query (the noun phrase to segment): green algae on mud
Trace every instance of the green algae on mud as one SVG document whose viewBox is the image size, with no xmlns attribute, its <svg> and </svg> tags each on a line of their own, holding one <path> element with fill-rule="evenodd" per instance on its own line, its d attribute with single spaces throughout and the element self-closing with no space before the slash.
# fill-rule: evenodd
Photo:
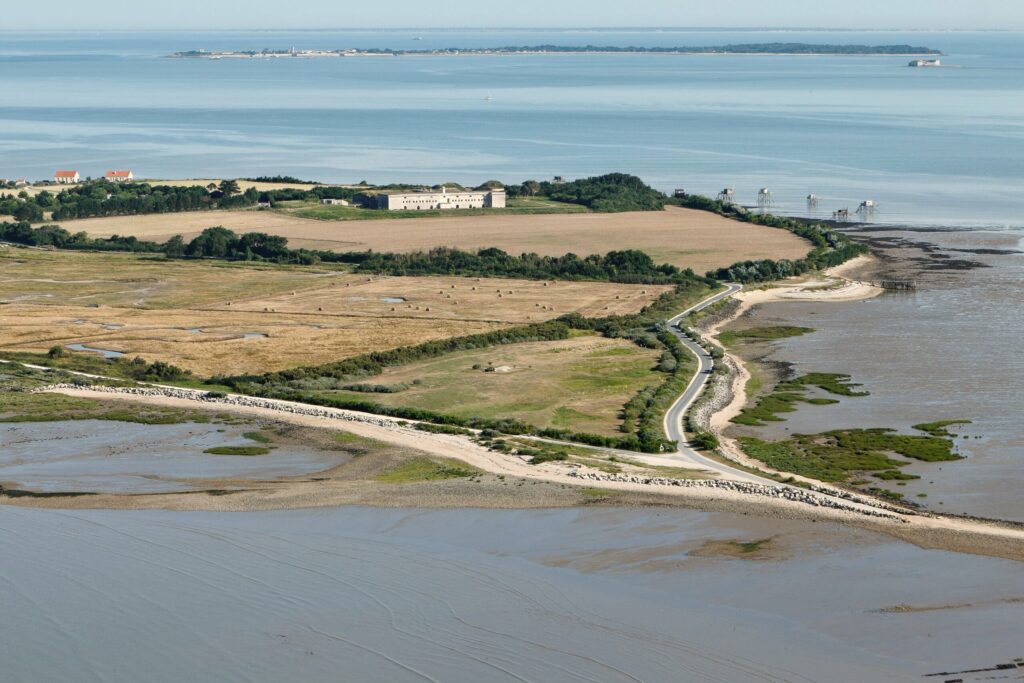
<svg viewBox="0 0 1024 683">
<path fill-rule="evenodd" d="M 733 331 L 729 330 L 721 332 L 718 336 L 719 341 L 726 346 L 732 346 L 739 342 L 756 342 L 783 339 L 800 336 L 814 332 L 813 328 L 798 326 L 766 326 Z"/>
<path fill-rule="evenodd" d="M 745 407 L 731 422 L 748 426 L 763 426 L 766 421 L 785 421 L 777 414 L 796 411 L 796 404 L 803 402 L 818 405 L 827 405 L 837 403 L 834 399 L 809 396 L 807 392 L 815 387 L 830 394 L 849 397 L 858 397 L 867 396 L 869 392 L 856 390 L 860 385 L 852 383 L 850 375 L 835 373 L 810 373 L 779 383 L 772 392 L 762 397 L 751 407 Z"/>
<path fill-rule="evenodd" d="M 930 435 L 913 435 L 899 434 L 894 429 L 875 429 L 836 430 L 812 435 L 797 434 L 786 440 L 770 442 L 751 437 L 738 437 L 745 453 L 775 469 L 830 482 L 849 482 L 855 474 L 869 474 L 881 480 L 904 481 L 918 477 L 902 473 L 899 469 L 911 463 L 891 456 L 901 456 L 924 462 L 954 461 L 963 458 L 953 452 L 953 443 L 950 438 Z"/>
</svg>

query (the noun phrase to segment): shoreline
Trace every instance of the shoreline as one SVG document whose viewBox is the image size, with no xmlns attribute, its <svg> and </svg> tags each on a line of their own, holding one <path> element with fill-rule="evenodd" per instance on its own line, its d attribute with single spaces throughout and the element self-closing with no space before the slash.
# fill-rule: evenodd
<svg viewBox="0 0 1024 683">
<path fill-rule="evenodd" d="M 681 487 L 667 483 L 644 483 L 640 481 L 609 481 L 581 478 L 576 471 L 551 463 L 532 465 L 519 458 L 496 453 L 460 437 L 418 431 L 395 420 L 334 409 L 322 409 L 343 419 L 286 412 L 287 402 L 279 402 L 283 409 L 239 406 L 193 399 L 113 393 L 84 389 L 60 389 L 59 393 L 74 396 L 235 413 L 279 422 L 346 432 L 440 457 L 461 460 L 495 477 L 507 477 L 579 489 L 595 486 L 610 496 L 624 496 L 604 503 L 613 505 L 676 506 L 711 512 L 727 512 L 772 518 L 801 519 L 835 522 L 882 533 L 920 547 L 1024 561 L 1024 528 L 989 522 L 921 514 L 867 516 L 853 507 L 838 509 L 810 505 L 772 495 L 762 495 L 714 486 Z M 336 487 L 309 480 L 257 486 L 227 495 L 211 495 L 203 491 L 159 494 L 100 494 L 93 496 L 59 496 L 6 498 L 0 505 L 66 509 L 158 509 L 239 512 L 263 510 L 331 507 L 346 504 L 393 507 L 488 507 L 439 493 L 431 506 L 419 498 L 404 505 L 399 495 L 389 502 L 360 503 L 350 495 L 359 482 L 340 482 Z M 530 508 L 545 508 L 544 500 L 531 502 Z M 507 503 L 496 507 L 516 507 Z"/>
<path fill-rule="evenodd" d="M 838 288 L 814 289 L 815 285 L 826 286 L 830 284 L 827 280 L 813 280 L 802 283 L 757 290 L 744 290 L 733 298 L 739 303 L 729 316 L 717 321 L 707 328 L 706 333 L 724 352 L 737 371 L 732 383 L 732 400 L 722 408 L 714 412 L 710 419 L 710 426 L 731 458 L 746 466 L 769 471 L 763 463 L 753 461 L 744 454 L 735 441 L 724 435 L 724 430 L 747 404 L 746 386 L 752 376 L 742 359 L 728 352 L 719 340 L 719 335 L 726 326 L 757 305 L 790 301 L 832 301 L 849 302 L 866 300 L 881 295 L 885 290 L 872 284 L 846 278 L 851 272 L 879 262 L 875 256 L 863 255 L 825 271 L 825 276 L 844 280 L 848 283 Z"/>
</svg>

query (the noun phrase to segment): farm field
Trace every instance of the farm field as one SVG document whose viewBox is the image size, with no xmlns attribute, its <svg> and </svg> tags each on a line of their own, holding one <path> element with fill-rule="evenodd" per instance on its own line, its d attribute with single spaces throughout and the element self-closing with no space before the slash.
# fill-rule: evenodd
<svg viewBox="0 0 1024 683">
<path fill-rule="evenodd" d="M 635 313 L 672 287 L 667 286 L 635 285 L 593 282 L 542 281 L 442 276 L 416 277 L 394 277 L 342 275 L 331 279 L 327 286 L 232 302 L 231 311 L 268 311 L 315 316 L 375 316 L 379 317 L 515 323 L 539 322 L 574 312 L 590 317 Z"/>
<path fill-rule="evenodd" d="M 619 413 L 625 403 L 643 388 L 663 381 L 664 376 L 651 370 L 657 364 L 661 351 L 642 348 L 628 341 L 609 339 L 587 334 L 560 341 L 516 344 L 462 352 L 386 370 L 383 374 L 367 379 L 366 383 L 402 389 L 394 393 L 367 393 L 347 391 L 330 391 L 323 394 L 372 401 L 386 405 L 420 408 L 461 417 L 516 418 L 538 426 L 563 428 L 581 432 L 615 435 L 620 421 Z"/>
<path fill-rule="evenodd" d="M 180 309 L 145 310 L 141 309 L 73 307 L 19 304 L 0 307 L 0 357 L 5 350 L 44 353 L 54 345 L 82 344 L 87 347 L 167 362 L 202 376 L 259 373 L 306 365 L 320 364 L 381 349 L 388 349 L 432 340 L 500 329 L 508 324 L 480 322 L 344 317 L 310 319 L 289 315 Z"/>
<path fill-rule="evenodd" d="M 302 218 L 278 211 L 219 211 L 87 219 L 62 222 L 62 226 L 73 232 L 84 231 L 94 236 L 127 235 L 161 242 L 177 234 L 189 239 L 206 228 L 219 225 L 240 232 L 260 231 L 287 237 L 291 246 L 340 251 L 408 252 L 446 246 L 470 249 L 497 247 L 513 254 L 535 252 L 544 255 L 562 255 L 569 252 L 581 255 L 600 254 L 619 249 L 641 249 L 658 261 L 693 269 L 699 273 L 747 259 L 804 257 L 811 245 L 786 231 L 734 221 L 706 212 L 669 206 L 664 212 L 616 213 L 446 215 L 432 218 L 386 219 L 367 221 L 331 221 Z"/>
<path fill-rule="evenodd" d="M 173 261 L 144 256 L 0 248 L 0 350 L 44 353 L 55 345 L 83 344 L 88 347 L 168 362 L 201 375 L 258 373 L 329 362 L 359 354 L 545 320 L 576 311 L 589 316 L 636 312 L 656 298 L 666 287 L 574 282 L 544 282 L 446 277 L 371 278 L 349 274 L 342 269 L 196 261 Z"/>
</svg>

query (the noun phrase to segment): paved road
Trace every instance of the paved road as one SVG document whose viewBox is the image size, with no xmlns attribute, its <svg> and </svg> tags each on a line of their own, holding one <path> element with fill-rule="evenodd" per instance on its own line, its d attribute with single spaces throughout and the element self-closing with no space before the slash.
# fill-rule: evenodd
<svg viewBox="0 0 1024 683">
<path fill-rule="evenodd" d="M 664 429 L 669 439 L 679 444 L 678 452 L 673 455 L 683 464 L 694 466 L 717 473 L 728 479 L 776 485 L 777 482 L 737 469 L 702 455 L 691 447 L 687 446 L 683 428 L 683 420 L 690 406 L 700 397 L 711 378 L 710 372 L 714 364 L 712 357 L 698 344 L 690 339 L 676 327 L 681 320 L 718 302 L 731 297 L 742 289 L 742 284 L 729 284 L 726 290 L 717 294 L 686 310 L 669 320 L 670 330 L 698 360 L 698 371 L 684 392 L 667 412 L 664 421 Z"/>
</svg>

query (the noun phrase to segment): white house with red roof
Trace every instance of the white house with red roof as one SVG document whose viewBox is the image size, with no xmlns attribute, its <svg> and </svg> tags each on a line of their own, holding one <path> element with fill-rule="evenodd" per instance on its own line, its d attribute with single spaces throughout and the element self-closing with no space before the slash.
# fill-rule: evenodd
<svg viewBox="0 0 1024 683">
<path fill-rule="evenodd" d="M 132 170 L 111 170 L 106 172 L 105 177 L 104 175 L 106 181 L 119 183 L 130 182 L 134 180 L 134 176 Z"/>
<path fill-rule="evenodd" d="M 54 175 L 54 182 L 60 184 L 74 184 L 79 183 L 81 179 L 79 173 L 73 170 L 57 170 Z"/>
</svg>

